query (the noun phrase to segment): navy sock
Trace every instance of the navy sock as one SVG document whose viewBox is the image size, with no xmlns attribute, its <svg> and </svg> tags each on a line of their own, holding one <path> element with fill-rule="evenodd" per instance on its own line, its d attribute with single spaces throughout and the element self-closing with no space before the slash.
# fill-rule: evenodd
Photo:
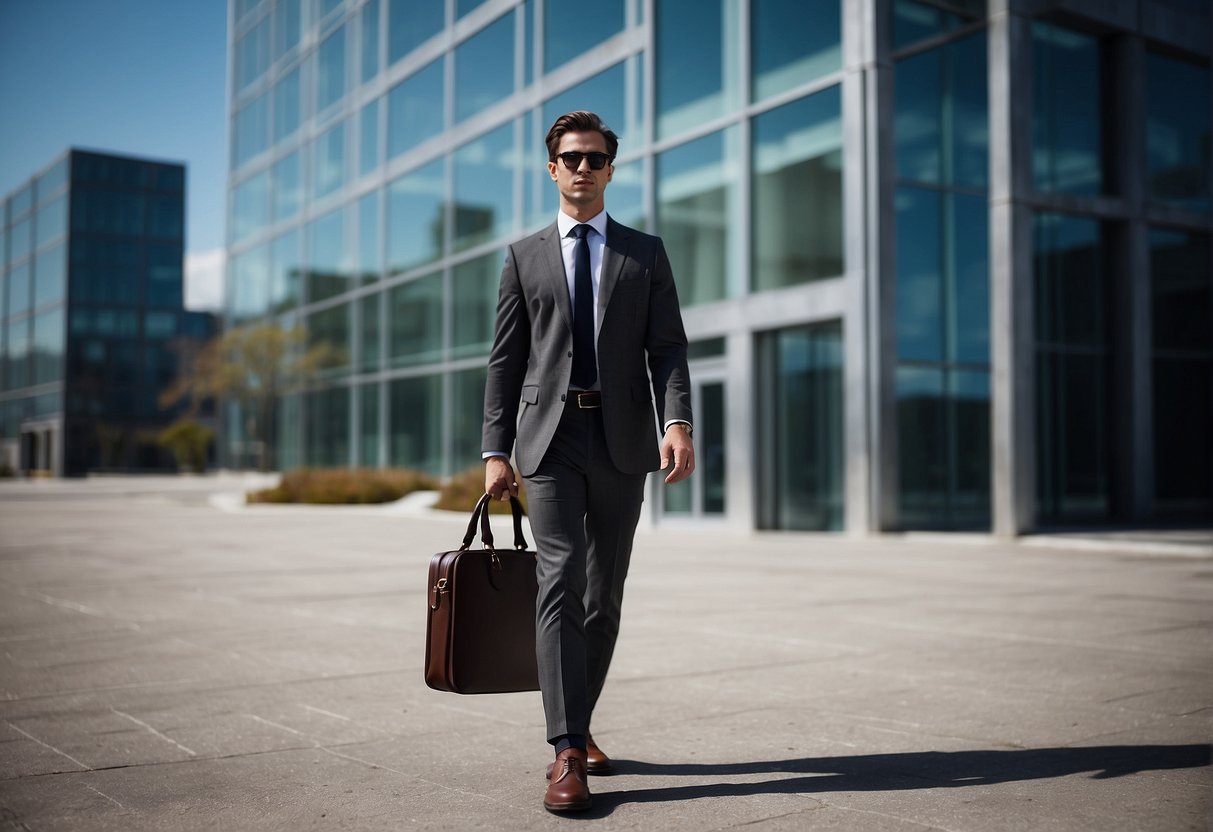
<svg viewBox="0 0 1213 832">
<path fill-rule="evenodd" d="M 585 735 L 575 734 L 568 734 L 558 737 L 554 743 L 556 753 L 558 754 L 571 747 L 585 751 L 587 747 L 586 739 Z"/>
</svg>

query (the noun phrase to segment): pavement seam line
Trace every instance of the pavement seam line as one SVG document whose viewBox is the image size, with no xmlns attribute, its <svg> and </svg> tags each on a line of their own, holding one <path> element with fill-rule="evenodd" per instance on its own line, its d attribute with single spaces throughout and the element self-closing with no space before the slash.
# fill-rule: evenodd
<svg viewBox="0 0 1213 832">
<path fill-rule="evenodd" d="M 68 759 L 86 771 L 93 771 L 93 768 L 62 751 L 32 735 L 10 722 L 6 721 L 7 725 L 14 730 L 40 745 Z"/>
<path fill-rule="evenodd" d="M 111 707 L 111 711 L 115 714 L 125 718 L 146 729 L 157 737 L 175 746 L 193 757 L 197 756 L 196 752 L 160 732 L 149 724 L 127 713 L 123 712 Z"/>
<path fill-rule="evenodd" d="M 90 784 L 85 783 L 84 786 L 124 810 L 128 809 L 122 803 L 101 791 Z"/>
</svg>

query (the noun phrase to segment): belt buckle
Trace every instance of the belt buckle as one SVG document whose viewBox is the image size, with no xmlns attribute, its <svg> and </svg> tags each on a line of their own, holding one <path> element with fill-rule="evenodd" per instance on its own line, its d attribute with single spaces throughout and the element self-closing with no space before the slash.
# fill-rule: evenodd
<svg viewBox="0 0 1213 832">
<path fill-rule="evenodd" d="M 577 405 L 579 409 L 595 409 L 601 407 L 600 398 L 601 394 L 596 391 L 584 391 L 577 394 Z M 595 401 L 596 397 L 599 400 Z"/>
</svg>

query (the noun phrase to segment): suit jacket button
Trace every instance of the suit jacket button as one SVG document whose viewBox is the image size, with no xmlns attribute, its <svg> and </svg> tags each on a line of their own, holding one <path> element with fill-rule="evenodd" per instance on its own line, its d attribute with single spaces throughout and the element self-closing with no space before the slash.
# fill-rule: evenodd
<svg viewBox="0 0 1213 832">
<path fill-rule="evenodd" d="M 566 394 L 561 394 L 560 398 L 561 402 L 565 402 L 567 397 L 566 398 Z"/>
<path fill-rule="evenodd" d="M 567 357 L 571 357 L 570 358 L 573 356 L 573 352 L 571 350 L 567 352 Z"/>
</svg>

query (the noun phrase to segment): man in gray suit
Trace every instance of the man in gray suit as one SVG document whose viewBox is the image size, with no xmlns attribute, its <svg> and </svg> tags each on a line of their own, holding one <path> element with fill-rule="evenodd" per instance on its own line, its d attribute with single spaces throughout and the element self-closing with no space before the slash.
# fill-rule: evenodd
<svg viewBox="0 0 1213 832">
<path fill-rule="evenodd" d="M 682 481 L 695 469 L 686 342 L 672 271 L 661 240 L 614 222 L 605 212 L 604 191 L 611 180 L 618 139 L 594 113 L 576 111 L 558 118 L 547 135 L 548 171 L 561 196 L 557 222 L 509 247 L 501 278 L 495 337 L 488 368 L 482 446 L 486 460 L 486 492 L 503 501 L 519 490 L 509 459 L 511 448 L 527 486 L 530 516 L 538 553 L 537 658 L 549 741 L 557 750 L 543 804 L 551 811 L 573 811 L 590 807 L 587 773 L 610 774 L 611 762 L 589 735 L 590 719 L 605 680 L 618 632 L 623 589 L 648 471 L 670 468 L 666 483 Z"/>
</svg>

